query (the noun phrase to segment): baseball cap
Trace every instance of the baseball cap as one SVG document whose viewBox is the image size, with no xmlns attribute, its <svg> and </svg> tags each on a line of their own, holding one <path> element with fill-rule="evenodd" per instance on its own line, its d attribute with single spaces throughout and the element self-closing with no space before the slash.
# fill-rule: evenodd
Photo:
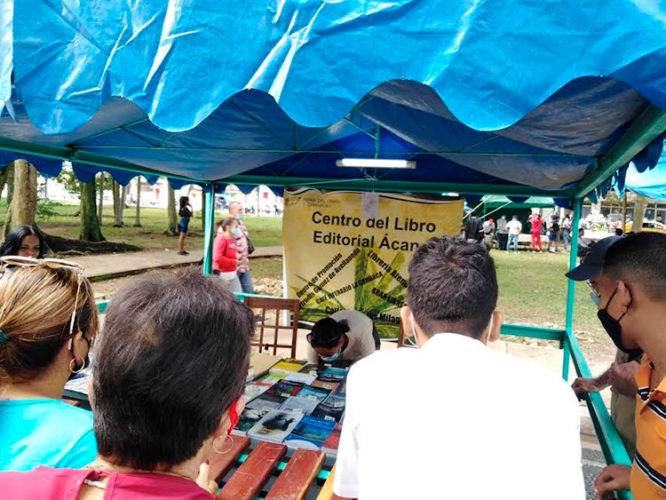
<svg viewBox="0 0 666 500">
<path fill-rule="evenodd" d="M 601 273 L 604 259 L 606 252 L 611 245 L 622 238 L 618 236 L 609 236 L 598 241 L 591 247 L 588 253 L 584 258 L 580 265 L 565 274 L 567 278 L 577 281 L 583 281 L 588 280 Z"/>
</svg>

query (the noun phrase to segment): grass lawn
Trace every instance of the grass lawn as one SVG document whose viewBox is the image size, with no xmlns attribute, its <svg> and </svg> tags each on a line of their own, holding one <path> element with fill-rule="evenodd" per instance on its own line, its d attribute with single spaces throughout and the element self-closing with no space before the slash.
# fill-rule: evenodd
<svg viewBox="0 0 666 500">
<path fill-rule="evenodd" d="M 560 253 L 556 254 L 521 252 L 517 254 L 497 251 L 493 251 L 492 255 L 495 261 L 497 271 L 499 288 L 499 299 L 498 308 L 504 312 L 504 322 L 558 328 L 564 328 L 567 280 L 564 275 L 568 268 L 568 254 Z M 589 287 L 584 283 L 577 283 L 574 322 L 574 328 L 580 340 L 586 344 L 586 350 L 591 348 L 611 351 L 610 347 L 611 343 L 596 317 L 597 308 L 589 297 Z"/>
<path fill-rule="evenodd" d="M 102 227 L 102 233 L 107 240 L 126 243 L 136 245 L 146 250 L 160 250 L 177 247 L 177 237 L 165 234 L 167 227 L 167 216 L 166 209 L 141 207 L 140 216 L 141 227 L 134 227 L 136 210 L 132 207 L 125 210 L 124 217 L 125 226 L 120 228 L 113 227 L 113 207 L 105 205 L 103 210 Z M 74 216 L 79 210 L 78 204 L 54 204 L 49 208 L 58 214 L 48 217 L 37 217 L 37 223 L 45 232 L 57 236 L 74 239 L 78 238 L 79 232 L 79 218 Z M 247 215 L 245 221 L 255 246 L 266 246 L 281 245 L 282 219 L 274 217 L 259 217 Z M 196 215 L 190 222 L 188 238 L 185 245 L 189 248 L 201 248 L 203 244 L 203 220 Z M 216 212 L 216 219 L 220 219 L 226 216 L 226 212 Z"/>
</svg>

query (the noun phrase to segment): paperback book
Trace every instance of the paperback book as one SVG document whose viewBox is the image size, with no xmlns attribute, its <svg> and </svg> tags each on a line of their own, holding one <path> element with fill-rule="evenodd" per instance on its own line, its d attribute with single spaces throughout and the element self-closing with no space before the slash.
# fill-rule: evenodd
<svg viewBox="0 0 666 500">
<path fill-rule="evenodd" d="M 268 386 L 272 386 L 279 381 L 284 379 L 288 376 L 288 372 L 277 372 L 275 373 L 271 373 L 267 374 L 256 380 L 254 383 Z"/>
<path fill-rule="evenodd" d="M 318 379 L 313 381 L 310 385 L 314 387 L 322 388 L 331 391 L 335 391 L 339 389 L 340 383 L 338 382 L 331 382 L 323 381 Z"/>
<path fill-rule="evenodd" d="M 343 416 L 345 408 L 345 395 L 337 392 L 332 392 L 325 400 L 320 403 L 316 409 L 312 412 L 312 416 L 336 422 L 340 422 Z"/>
<path fill-rule="evenodd" d="M 330 391 L 325 389 L 309 386 L 304 386 L 298 394 L 298 397 L 314 400 L 318 402 L 324 401 L 329 395 Z"/>
<path fill-rule="evenodd" d="M 306 385 L 310 384 L 316 380 L 316 376 L 308 373 L 295 372 L 287 375 L 285 380 L 302 383 Z"/>
<path fill-rule="evenodd" d="M 240 414 L 238 423 L 232 431 L 233 434 L 246 436 L 248 430 L 252 428 L 269 410 L 265 409 L 259 409 L 245 408 L 243 412 Z"/>
<path fill-rule="evenodd" d="M 247 403 L 259 396 L 268 390 L 270 386 L 259 384 L 252 383 L 246 385 L 244 395 L 245 402 Z"/>
<path fill-rule="evenodd" d="M 326 438 L 321 447 L 321 450 L 330 456 L 333 455 L 337 455 L 342 427 L 343 424 L 337 423 L 327 438 Z"/>
<path fill-rule="evenodd" d="M 278 394 L 271 394 L 267 391 L 246 404 L 246 408 L 255 409 L 279 409 L 287 398 Z"/>
<path fill-rule="evenodd" d="M 318 379 L 325 382 L 340 382 L 346 378 L 348 372 L 346 369 L 340 368 L 328 367 L 319 375 Z"/>
<path fill-rule="evenodd" d="M 280 443 L 292 432 L 303 416 L 302 414 L 278 410 L 271 410 L 264 415 L 248 432 L 248 436 L 255 439 Z"/>
<path fill-rule="evenodd" d="M 297 372 L 305 366 L 306 362 L 298 360 L 291 358 L 287 358 L 273 365 L 270 370 L 271 373 L 282 371 L 291 372 Z"/>
<path fill-rule="evenodd" d="M 284 442 L 287 446 L 298 448 L 302 448 L 318 450 L 326 439 L 330 434 L 335 426 L 335 422 L 324 420 L 305 415 L 301 420 L 287 437 Z"/>
<path fill-rule="evenodd" d="M 302 383 L 285 380 L 280 380 L 272 386 L 265 392 L 268 394 L 275 394 L 286 397 L 294 396 L 298 394 L 302 389 L 304 387 Z"/>
<path fill-rule="evenodd" d="M 306 398 L 295 396 L 293 397 L 289 397 L 282 405 L 280 409 L 284 411 L 289 411 L 301 413 L 308 415 L 314 411 L 319 403 L 319 401 L 315 399 Z"/>
</svg>

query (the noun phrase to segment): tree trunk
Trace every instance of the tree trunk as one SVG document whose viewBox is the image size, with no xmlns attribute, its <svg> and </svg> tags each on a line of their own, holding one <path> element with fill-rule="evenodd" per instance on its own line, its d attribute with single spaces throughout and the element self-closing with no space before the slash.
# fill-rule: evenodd
<svg viewBox="0 0 666 500">
<path fill-rule="evenodd" d="M 201 194 L 201 206 L 200 217 L 203 221 L 205 220 L 206 204 L 206 198 L 204 189 L 202 187 Z"/>
<path fill-rule="evenodd" d="M 636 195 L 634 203 L 634 216 L 632 226 L 632 232 L 638 232 L 642 231 L 642 226 L 643 224 L 646 205 L 646 201 L 645 197 L 640 195 Z"/>
<path fill-rule="evenodd" d="M 121 201 L 119 209 L 121 223 L 125 224 L 124 223 L 124 210 L 126 207 L 126 203 L 128 190 L 128 186 L 122 186 L 121 191 Z"/>
<path fill-rule="evenodd" d="M 141 227 L 140 216 L 140 207 L 141 185 L 141 178 L 139 175 L 137 178 L 137 186 L 136 209 L 136 217 L 134 227 Z"/>
<path fill-rule="evenodd" d="M 5 183 L 6 185 L 7 176 L 9 168 L 9 165 L 6 165 L 0 172 L 0 197 L 4 189 Z"/>
<path fill-rule="evenodd" d="M 94 181 L 87 183 L 81 183 L 80 226 L 80 235 L 78 239 L 96 242 L 105 240 L 101 232 L 100 226 L 97 218 L 96 207 L 96 183 Z"/>
<path fill-rule="evenodd" d="M 627 192 L 625 191 L 622 201 L 621 224 L 620 228 L 621 227 L 623 231 L 624 231 L 627 221 Z"/>
<path fill-rule="evenodd" d="M 38 174 L 36 169 L 25 160 L 16 160 L 14 163 L 14 182 L 13 197 L 11 207 L 12 217 L 11 228 L 22 225 L 34 225 L 37 207 L 37 180 Z"/>
<path fill-rule="evenodd" d="M 126 189 L 124 186 L 122 188 L 114 179 L 112 190 L 113 199 L 114 221 L 113 227 L 123 227 L 123 214 L 125 201 Z"/>
<path fill-rule="evenodd" d="M 12 162 L 5 168 L 7 189 L 7 203 L 8 207 L 10 207 L 13 199 L 14 187 L 15 164 Z"/>
<path fill-rule="evenodd" d="M 175 192 L 169 185 L 168 188 L 168 206 L 167 210 L 168 218 L 168 222 L 167 233 L 173 235 L 177 235 L 177 228 L 178 220 L 176 207 Z"/>
<path fill-rule="evenodd" d="M 104 172 L 101 171 L 99 181 L 99 202 L 97 207 L 98 213 L 98 220 L 100 227 L 103 223 L 103 206 L 104 184 Z"/>
</svg>

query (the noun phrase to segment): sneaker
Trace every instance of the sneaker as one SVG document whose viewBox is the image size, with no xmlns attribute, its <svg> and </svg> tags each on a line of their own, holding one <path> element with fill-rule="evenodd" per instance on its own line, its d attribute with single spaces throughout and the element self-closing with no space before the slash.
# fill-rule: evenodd
<svg viewBox="0 0 666 500">
<path fill-rule="evenodd" d="M 185 251 L 180 251 L 182 252 L 178 252 L 178 255 L 180 255 L 184 256 L 189 255 L 189 252 Z"/>
</svg>

